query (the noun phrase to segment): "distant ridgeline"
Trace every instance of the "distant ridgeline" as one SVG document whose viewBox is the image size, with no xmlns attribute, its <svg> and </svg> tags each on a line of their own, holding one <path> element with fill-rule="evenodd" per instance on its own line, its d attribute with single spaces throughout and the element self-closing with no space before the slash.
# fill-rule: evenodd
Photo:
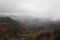
<svg viewBox="0 0 60 40">
<path fill-rule="evenodd" d="M 0 22 L 12 22 L 12 19 L 8 17 L 0 17 Z"/>
</svg>

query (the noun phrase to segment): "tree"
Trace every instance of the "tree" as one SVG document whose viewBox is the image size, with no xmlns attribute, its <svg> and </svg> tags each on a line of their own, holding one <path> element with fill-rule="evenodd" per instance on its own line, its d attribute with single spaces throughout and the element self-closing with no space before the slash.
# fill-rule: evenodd
<svg viewBox="0 0 60 40">
<path fill-rule="evenodd" d="M 48 40 L 51 35 L 49 32 L 43 32 L 45 33 L 41 33 L 37 38 L 37 40 L 45 40 L 43 39 Z"/>
<path fill-rule="evenodd" d="M 60 30 L 57 30 L 53 33 L 55 33 L 55 38 L 56 40 L 60 40 Z"/>
</svg>

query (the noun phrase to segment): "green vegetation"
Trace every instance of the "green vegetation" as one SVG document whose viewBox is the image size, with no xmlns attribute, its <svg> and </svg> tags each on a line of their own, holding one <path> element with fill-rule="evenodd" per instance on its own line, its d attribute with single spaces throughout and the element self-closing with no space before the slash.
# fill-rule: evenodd
<svg viewBox="0 0 60 40">
<path fill-rule="evenodd" d="M 13 20 L 11 18 L 7 17 L 0 17 L 0 22 L 11 22 Z"/>
<path fill-rule="evenodd" d="M 11 34 L 12 33 L 11 37 L 16 37 L 14 38 L 21 37 L 28 37 L 33 40 L 36 40 L 34 39 L 39 40 L 45 40 L 43 39 L 48 40 L 49 40 L 49 36 L 50 38 L 53 34 L 55 36 L 52 38 L 55 38 L 55 40 L 60 40 L 60 30 L 56 30 L 56 31 L 52 33 L 48 32 L 46 32 L 40 33 L 39 31 L 40 35 L 35 34 L 38 32 L 32 27 L 27 28 L 29 29 L 27 33 L 25 33 L 22 27 L 24 25 L 18 25 L 20 24 L 16 21 L 11 19 L 12 18 L 6 17 L 0 17 L 0 23 L 8 23 L 6 24 L 11 23 L 11 24 L 12 25 L 7 27 L 12 27 L 8 30 L 12 32 L 8 34 Z M 5 29 L 0 29 L 0 38 L 4 38 L 4 40 L 7 40 L 8 36 L 7 38 L 5 31 L 3 30 Z M 0 24 L 0 27 L 3 27 L 4 28 L 5 26 L 4 25 L 2 26 Z M 7 33 L 8 33 L 8 32 L 7 31 Z"/>
<path fill-rule="evenodd" d="M 56 40 L 60 40 L 60 30 L 56 30 L 55 35 Z"/>
</svg>

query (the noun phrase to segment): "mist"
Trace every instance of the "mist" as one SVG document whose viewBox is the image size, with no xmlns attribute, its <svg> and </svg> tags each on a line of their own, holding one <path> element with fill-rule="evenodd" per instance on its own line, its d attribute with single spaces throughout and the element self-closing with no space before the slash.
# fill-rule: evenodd
<svg viewBox="0 0 60 40">
<path fill-rule="evenodd" d="M 2 39 L 7 40 L 58 40 L 59 39 L 60 40 L 60 0 L 0 0 L 0 40 L 4 40 Z"/>
<path fill-rule="evenodd" d="M 58 19 L 60 19 L 60 10 L 59 12 L 60 8 L 60 4 L 59 6 L 60 2 L 59 3 L 60 0 L 0 0 L 0 15 L 12 15 L 17 16 L 24 15 L 24 16 L 28 15 L 41 18 L 51 18 L 55 20 Z"/>
</svg>

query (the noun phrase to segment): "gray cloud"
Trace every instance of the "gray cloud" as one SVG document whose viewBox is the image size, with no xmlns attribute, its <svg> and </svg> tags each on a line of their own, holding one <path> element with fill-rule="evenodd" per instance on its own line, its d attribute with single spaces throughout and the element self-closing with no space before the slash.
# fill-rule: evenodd
<svg viewBox="0 0 60 40">
<path fill-rule="evenodd" d="M 54 20 L 56 18 L 60 18 L 60 0 L 0 0 L 0 14 L 13 15 L 21 15 L 21 14 L 25 15 L 29 15 L 41 17 L 54 17 Z"/>
</svg>

